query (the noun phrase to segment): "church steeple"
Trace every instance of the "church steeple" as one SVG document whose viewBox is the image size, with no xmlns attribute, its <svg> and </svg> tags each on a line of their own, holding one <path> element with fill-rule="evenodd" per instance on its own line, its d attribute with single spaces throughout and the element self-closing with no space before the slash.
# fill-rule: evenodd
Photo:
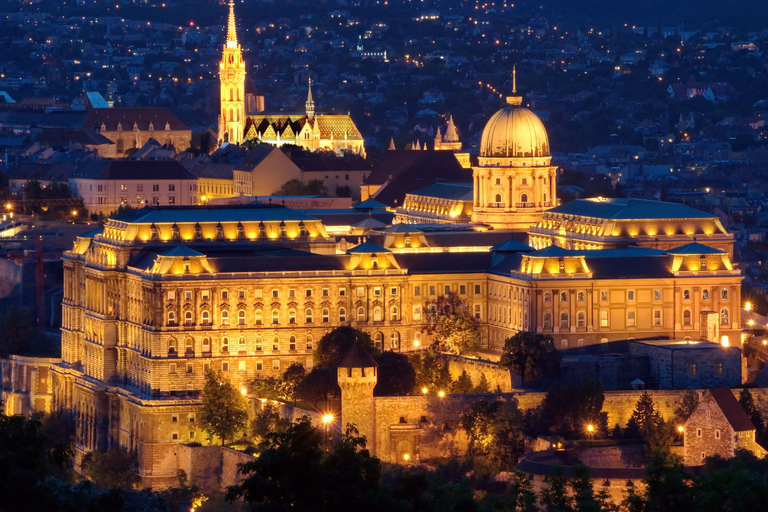
<svg viewBox="0 0 768 512">
<path fill-rule="evenodd" d="M 223 46 L 222 58 L 219 65 L 220 89 L 219 143 L 226 141 L 236 144 L 243 142 L 245 122 L 245 81 L 246 75 L 245 64 L 243 60 L 241 46 L 237 43 L 236 26 L 236 20 L 234 12 L 234 1 L 230 0 L 226 42 Z"/>
<path fill-rule="evenodd" d="M 238 44 L 237 40 L 236 27 L 236 21 L 234 11 L 234 0 L 229 0 L 229 15 L 228 19 L 227 42 L 227 48 L 237 48 Z"/>
<path fill-rule="evenodd" d="M 315 113 L 315 109 L 311 86 L 312 82 L 310 76 L 308 84 L 308 92 L 307 99 L 305 104 L 305 108 L 308 121 L 313 121 Z"/>
</svg>

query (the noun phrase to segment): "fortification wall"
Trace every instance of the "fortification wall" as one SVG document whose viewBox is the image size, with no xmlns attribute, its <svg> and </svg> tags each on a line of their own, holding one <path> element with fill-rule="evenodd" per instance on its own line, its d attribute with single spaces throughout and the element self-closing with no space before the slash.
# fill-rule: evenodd
<svg viewBox="0 0 768 512">
<path fill-rule="evenodd" d="M 480 382 L 483 375 L 484 375 L 489 385 L 490 391 L 496 391 L 497 389 L 504 393 L 512 392 L 515 388 L 520 386 L 520 378 L 508 369 L 500 366 L 498 363 L 481 359 L 474 359 L 447 354 L 442 357 L 447 361 L 448 369 L 452 379 L 457 380 L 464 370 L 472 380 L 473 385 L 477 386 Z"/>
<path fill-rule="evenodd" d="M 208 492 L 223 491 L 229 486 L 236 484 L 240 479 L 238 464 L 256 460 L 253 456 L 224 447 L 218 446 L 200 446 L 178 445 L 176 456 L 178 467 L 186 472 L 189 484 L 198 486 L 204 493 Z"/>
</svg>

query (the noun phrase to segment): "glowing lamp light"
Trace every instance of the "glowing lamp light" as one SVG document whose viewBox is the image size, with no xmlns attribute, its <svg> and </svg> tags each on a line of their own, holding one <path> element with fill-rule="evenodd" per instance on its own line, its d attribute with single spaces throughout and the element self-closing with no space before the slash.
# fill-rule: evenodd
<svg viewBox="0 0 768 512">
<path fill-rule="evenodd" d="M 762 342 L 762 343 L 764 346 L 768 345 L 768 340 L 764 339 Z"/>
<path fill-rule="evenodd" d="M 722 336 L 721 339 L 721 345 L 724 347 L 728 347 L 730 346 L 729 337 L 727 336 Z"/>
<path fill-rule="evenodd" d="M 404 454 L 403 455 L 403 460 L 407 462 L 408 461 L 410 460 L 410 454 L 406 453 Z"/>
<path fill-rule="evenodd" d="M 755 325 L 755 321 L 753 320 L 749 320 L 748 323 L 749 326 L 752 327 Z"/>
<path fill-rule="evenodd" d="M 245 388 L 241 388 L 241 390 L 240 390 L 242 395 L 245 396 L 247 393 L 247 389 Z"/>
<path fill-rule="evenodd" d="M 422 394 L 427 394 L 428 392 L 428 388 L 423 386 L 421 390 Z"/>
<path fill-rule="evenodd" d="M 438 396 L 441 398 L 444 398 L 445 396 L 445 392 L 441 390 L 441 391 L 438 392 Z"/>
<path fill-rule="evenodd" d="M 587 430 L 589 433 L 593 433 L 594 431 L 594 425 L 590 424 L 587 425 Z"/>
<path fill-rule="evenodd" d="M 419 347 L 420 345 L 420 341 L 418 340 L 414 340 L 413 345 L 415 347 Z"/>
<path fill-rule="evenodd" d="M 677 427 L 677 431 L 681 433 L 685 432 L 684 431 L 684 427 L 681 425 Z"/>
<path fill-rule="evenodd" d="M 752 307 L 751 301 L 750 303 L 749 301 L 745 303 L 744 307 L 745 311 L 751 311 Z"/>
<path fill-rule="evenodd" d="M 326 426 L 334 421 L 334 415 L 330 413 L 329 413 L 322 415 L 322 421 Z"/>
</svg>

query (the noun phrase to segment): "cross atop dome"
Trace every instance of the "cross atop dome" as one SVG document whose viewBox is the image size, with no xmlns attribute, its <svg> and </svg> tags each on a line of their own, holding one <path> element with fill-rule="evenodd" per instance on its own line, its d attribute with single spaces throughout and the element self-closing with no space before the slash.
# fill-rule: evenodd
<svg viewBox="0 0 768 512">
<path fill-rule="evenodd" d="M 511 105 L 518 106 L 522 104 L 522 96 L 517 96 L 516 81 L 516 65 L 513 65 L 513 85 L 512 96 L 508 96 L 506 99 L 507 103 Z"/>
</svg>

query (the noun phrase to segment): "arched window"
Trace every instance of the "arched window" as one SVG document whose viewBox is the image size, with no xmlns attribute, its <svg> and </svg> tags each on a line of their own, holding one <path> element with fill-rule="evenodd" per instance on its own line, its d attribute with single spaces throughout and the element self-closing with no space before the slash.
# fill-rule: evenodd
<svg viewBox="0 0 768 512">
<path fill-rule="evenodd" d="M 255 340 L 255 351 L 258 352 L 262 352 L 263 350 L 263 340 L 261 336 L 257 336 Z"/>
<path fill-rule="evenodd" d="M 185 352 L 188 356 L 189 355 L 194 353 L 194 342 L 193 338 L 189 337 L 185 339 Z"/>
<path fill-rule="evenodd" d="M 560 328 L 565 329 L 569 328 L 568 327 L 569 322 L 568 313 L 564 311 L 563 311 L 560 315 Z"/>
<path fill-rule="evenodd" d="M 580 302 L 584 302 L 585 296 L 585 295 L 583 291 L 579 291 L 577 294 L 577 301 Z"/>
<path fill-rule="evenodd" d="M 191 311 L 187 311 L 186 313 L 185 311 L 185 317 L 184 324 L 188 326 L 193 324 L 193 316 Z"/>
<path fill-rule="evenodd" d="M 175 355 L 177 352 L 177 340 L 174 338 L 170 338 L 168 341 L 168 355 Z"/>
<path fill-rule="evenodd" d="M 255 312 L 255 324 L 260 326 L 263 322 L 263 313 L 261 309 L 256 309 Z"/>
<path fill-rule="evenodd" d="M 636 323 L 636 315 L 634 310 L 631 310 L 627 311 L 627 326 L 630 327 L 634 327 Z"/>
<path fill-rule="evenodd" d="M 201 316 L 201 321 L 203 325 L 209 325 L 210 323 L 210 315 L 209 311 L 202 311 Z"/>
<path fill-rule="evenodd" d="M 381 349 L 383 345 L 383 334 L 380 332 L 378 332 L 374 334 L 374 343 L 375 347 Z"/>
<path fill-rule="evenodd" d="M 585 317 L 585 312 L 581 311 L 577 313 L 577 327 L 585 327 L 585 322 L 586 324 Z"/>
<path fill-rule="evenodd" d="M 205 336 L 202 340 L 202 350 L 205 354 L 206 353 L 210 352 L 211 350 L 210 338 L 206 337 Z"/>
<path fill-rule="evenodd" d="M 497 204 L 502 202 L 502 196 L 500 194 L 496 194 L 495 199 L 495 201 Z"/>
<path fill-rule="evenodd" d="M 278 324 L 279 322 L 279 310 L 275 308 L 275 309 L 272 310 L 272 324 Z"/>
<path fill-rule="evenodd" d="M 543 316 L 543 327 L 547 329 L 551 328 L 552 326 L 552 314 L 549 312 L 545 312 Z"/>
<path fill-rule="evenodd" d="M 702 292 L 702 299 L 705 300 L 709 300 L 710 296 L 709 295 L 709 291 L 708 289 L 704 289 Z"/>
<path fill-rule="evenodd" d="M 296 310 L 294 309 L 289 309 L 288 315 L 289 319 L 289 324 L 295 324 L 296 322 Z"/>
<path fill-rule="evenodd" d="M 308 351 L 312 351 L 313 349 L 313 339 L 312 335 L 307 335 L 306 338 L 306 350 Z"/>
<path fill-rule="evenodd" d="M 520 202 L 522 203 L 526 203 L 528 202 L 528 198 L 527 194 L 523 193 L 520 197 Z"/>
<path fill-rule="evenodd" d="M 244 310 L 239 310 L 238 313 L 238 325 L 245 325 L 246 321 L 246 315 Z"/>
<path fill-rule="evenodd" d="M 683 313 L 683 325 L 686 326 L 690 326 L 691 324 L 691 311 L 689 310 L 684 310 Z"/>
<path fill-rule="evenodd" d="M 289 337 L 289 351 L 296 351 L 296 337 L 292 335 L 292 336 Z"/>
<path fill-rule="evenodd" d="M 382 308 L 378 306 L 375 306 L 373 312 L 373 320 L 376 321 L 382 321 L 383 317 Z"/>
<path fill-rule="evenodd" d="M 223 337 L 221 341 L 221 349 L 222 353 L 228 353 L 229 351 L 229 341 L 227 337 Z"/>
<path fill-rule="evenodd" d="M 390 348 L 394 350 L 394 349 L 398 349 L 400 345 L 400 337 L 399 333 L 395 331 L 396 332 L 392 332 L 391 337 L 391 341 Z"/>
<path fill-rule="evenodd" d="M 305 311 L 305 322 L 308 323 L 312 323 L 313 321 L 313 310 L 309 308 L 308 307 Z"/>
<path fill-rule="evenodd" d="M 684 289 L 686 290 L 683 290 L 683 299 L 686 300 L 690 299 L 690 292 L 688 289 Z"/>
<path fill-rule="evenodd" d="M 324 323 L 328 323 L 329 321 L 329 311 L 327 308 L 323 308 L 322 313 L 322 322 Z"/>
<path fill-rule="evenodd" d="M 721 319 L 721 325 L 725 326 L 730 324 L 729 319 L 729 312 L 727 308 L 723 308 L 721 311 L 720 315 Z"/>
<path fill-rule="evenodd" d="M 124 142 L 122 139 L 118 139 L 116 142 L 116 152 L 118 155 L 124 152 Z"/>
<path fill-rule="evenodd" d="M 234 100 L 234 88 L 230 88 L 229 91 L 229 100 L 232 101 Z"/>
<path fill-rule="evenodd" d="M 548 303 L 551 302 L 551 295 L 549 292 L 545 292 L 544 295 L 544 302 Z"/>
<path fill-rule="evenodd" d="M 560 301 L 563 302 L 567 302 L 568 300 L 568 296 L 567 292 L 561 292 L 560 295 Z"/>
<path fill-rule="evenodd" d="M 722 288 L 721 293 L 721 299 L 728 299 L 728 289 L 726 288 Z"/>
<path fill-rule="evenodd" d="M 399 319 L 399 311 L 397 306 L 391 306 L 390 311 L 390 320 L 393 321 L 398 321 Z"/>
<path fill-rule="evenodd" d="M 272 351 L 275 352 L 279 351 L 280 349 L 280 343 L 279 338 L 276 334 L 273 338 Z"/>
<path fill-rule="evenodd" d="M 245 351 L 246 349 L 246 338 L 241 336 L 239 339 L 238 346 L 238 350 L 241 351 Z"/>
<path fill-rule="evenodd" d="M 168 324 L 171 325 L 175 325 L 176 323 L 176 317 L 175 312 L 172 311 L 168 313 Z"/>
<path fill-rule="evenodd" d="M 339 322 L 342 323 L 346 323 L 347 320 L 346 315 L 346 309 L 342 307 L 339 310 Z"/>
<path fill-rule="evenodd" d="M 357 311 L 357 321 L 365 321 L 366 319 L 365 310 L 363 307 L 359 307 Z"/>
<path fill-rule="evenodd" d="M 229 323 L 229 318 L 228 311 L 225 310 L 221 312 L 221 325 L 228 325 Z"/>
</svg>

